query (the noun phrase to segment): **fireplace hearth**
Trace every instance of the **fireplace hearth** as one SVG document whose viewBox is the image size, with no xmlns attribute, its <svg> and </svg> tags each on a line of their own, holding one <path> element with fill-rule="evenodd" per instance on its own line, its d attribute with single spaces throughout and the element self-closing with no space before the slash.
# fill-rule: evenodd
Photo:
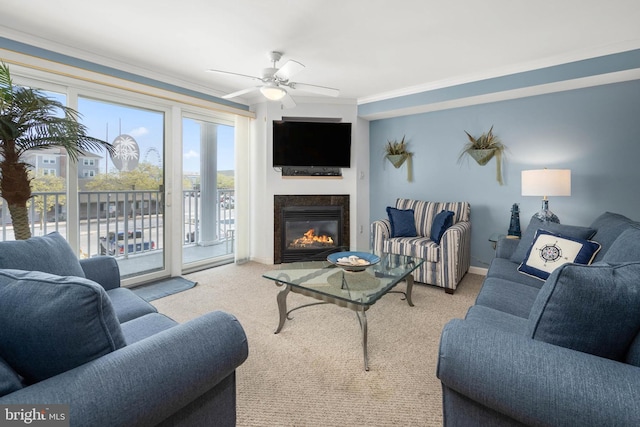
<svg viewBox="0 0 640 427">
<path fill-rule="evenodd" d="M 283 263 L 307 260 L 320 260 L 325 259 L 327 255 L 349 245 L 349 195 L 287 195 L 274 197 L 274 263 Z"/>
</svg>

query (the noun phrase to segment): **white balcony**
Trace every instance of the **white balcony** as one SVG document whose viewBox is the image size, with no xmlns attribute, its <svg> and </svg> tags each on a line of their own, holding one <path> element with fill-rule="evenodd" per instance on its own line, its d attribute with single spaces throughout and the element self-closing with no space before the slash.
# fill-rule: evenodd
<svg viewBox="0 0 640 427">
<path fill-rule="evenodd" d="M 74 225 L 79 231 L 79 258 L 86 258 L 101 255 L 114 256 L 117 260 L 123 277 L 132 277 L 144 272 L 162 269 L 164 262 L 164 250 L 169 244 L 164 232 L 163 193 L 159 191 L 132 190 L 128 191 L 84 191 L 79 193 L 79 223 Z M 183 215 L 182 228 L 183 266 L 206 259 L 233 259 L 235 232 L 235 215 L 234 190 L 217 190 L 218 205 L 212 209 L 205 209 L 205 216 L 200 201 L 200 191 L 183 191 Z M 29 208 L 31 231 L 33 236 L 44 235 L 56 230 L 66 237 L 68 224 L 66 216 L 65 194 L 61 192 L 34 192 Z M 10 216 L 3 199 L 0 211 L 0 237 L 4 240 L 14 240 Z M 213 238 L 206 242 L 201 239 L 203 227 L 208 227 Z"/>
</svg>

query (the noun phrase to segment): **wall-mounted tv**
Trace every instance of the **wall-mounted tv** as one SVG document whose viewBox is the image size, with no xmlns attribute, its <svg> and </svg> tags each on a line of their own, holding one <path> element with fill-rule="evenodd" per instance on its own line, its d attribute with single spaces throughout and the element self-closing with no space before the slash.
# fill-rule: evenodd
<svg viewBox="0 0 640 427">
<path fill-rule="evenodd" d="M 337 167 L 346 168 L 350 167 L 351 149 L 351 123 L 333 122 L 285 121 L 273 121 L 273 167 Z"/>
</svg>

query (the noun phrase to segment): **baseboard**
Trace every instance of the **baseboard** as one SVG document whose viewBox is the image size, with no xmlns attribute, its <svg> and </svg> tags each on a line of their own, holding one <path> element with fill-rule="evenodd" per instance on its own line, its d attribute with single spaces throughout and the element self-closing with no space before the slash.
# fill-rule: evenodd
<svg viewBox="0 0 640 427">
<path fill-rule="evenodd" d="M 269 258 L 267 258 L 251 256 L 249 259 L 249 261 L 256 262 L 261 264 L 270 265 L 275 265 L 273 257 Z"/>
<path fill-rule="evenodd" d="M 488 270 L 489 269 L 480 267 L 470 266 L 469 271 L 469 273 L 475 274 L 483 276 L 486 276 Z M 269 259 L 258 257 L 251 257 L 250 260 L 251 261 L 259 263 L 268 265 L 273 264 L 273 259 Z"/>
<path fill-rule="evenodd" d="M 469 269 L 469 273 L 485 276 L 486 276 L 488 269 L 486 268 L 477 267 L 471 266 Z"/>
</svg>

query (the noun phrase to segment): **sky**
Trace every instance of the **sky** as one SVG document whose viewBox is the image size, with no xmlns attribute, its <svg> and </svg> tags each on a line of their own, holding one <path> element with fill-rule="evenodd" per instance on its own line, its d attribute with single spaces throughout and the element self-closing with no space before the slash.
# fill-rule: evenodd
<svg viewBox="0 0 640 427">
<path fill-rule="evenodd" d="M 183 129 L 183 172 L 186 173 L 200 170 L 200 138 L 199 134 L 200 130 L 198 121 L 190 119 L 183 119 L 182 125 Z M 232 126 L 218 125 L 217 144 L 218 142 L 218 170 L 234 170 L 234 129 Z"/>
<path fill-rule="evenodd" d="M 154 111 L 80 97 L 78 101 L 78 110 L 82 116 L 81 121 L 88 129 L 89 135 L 112 143 L 120 134 L 126 134 L 133 138 L 139 146 L 140 162 L 146 161 L 158 165 L 163 165 L 164 153 L 163 146 L 164 134 L 163 113 Z M 183 119 L 183 174 L 196 173 L 200 170 L 200 127 L 197 121 L 190 119 Z M 234 170 L 234 127 L 225 125 L 218 125 L 217 141 L 218 145 L 218 170 Z M 101 161 L 101 173 L 108 166 L 110 172 L 116 170 L 112 161 L 106 158 L 104 153 L 98 153 L 104 157 Z M 55 98 L 64 103 L 65 95 L 50 92 L 46 92 L 47 96 Z"/>
</svg>

